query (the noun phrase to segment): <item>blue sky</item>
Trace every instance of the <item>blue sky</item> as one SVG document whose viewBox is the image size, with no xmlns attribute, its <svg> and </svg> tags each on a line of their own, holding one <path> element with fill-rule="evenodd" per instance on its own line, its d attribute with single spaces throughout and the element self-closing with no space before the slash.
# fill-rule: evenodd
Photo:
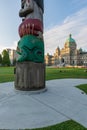
<svg viewBox="0 0 87 130">
<path fill-rule="evenodd" d="M 48 0 L 44 0 L 44 9 L 45 7 L 44 16 L 44 33 L 45 49 L 45 53 L 49 52 L 50 54 L 54 53 L 54 51 L 58 45 L 61 49 L 64 45 L 64 43 L 69 34 L 71 33 L 73 38 L 76 40 L 77 46 L 78 48 L 82 47 L 85 50 L 87 50 L 87 10 L 87 0 Z M 21 22 L 21 19 L 18 14 L 19 14 L 19 12 L 21 4 L 21 0 L 4 0 L 2 1 L 0 0 L 0 50 L 2 50 L 4 48 L 16 48 L 16 46 L 17 42 L 20 38 L 18 34 L 18 27 Z"/>
</svg>

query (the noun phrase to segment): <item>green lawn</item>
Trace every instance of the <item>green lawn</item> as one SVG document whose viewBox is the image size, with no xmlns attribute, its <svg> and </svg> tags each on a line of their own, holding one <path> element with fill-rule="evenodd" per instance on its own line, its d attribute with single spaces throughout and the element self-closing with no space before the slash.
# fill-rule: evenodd
<svg viewBox="0 0 87 130">
<path fill-rule="evenodd" d="M 81 68 L 83 69 L 73 68 L 46 68 L 46 80 L 56 79 L 65 78 L 87 78 L 87 72 L 84 72 L 85 69 Z M 14 67 L 0 67 L 0 83 L 5 82 L 14 81 Z"/>
<path fill-rule="evenodd" d="M 75 86 L 85 92 L 87 95 L 87 84 L 85 84 L 81 85 Z"/>
<path fill-rule="evenodd" d="M 46 68 L 46 80 L 58 79 L 65 78 L 87 78 L 87 71 L 86 73 L 84 68 L 80 69 L 76 68 Z M 71 120 L 64 122 L 56 125 L 44 128 L 32 129 L 35 130 L 87 130 L 87 129 L 82 126 L 79 124 Z M 14 80 L 14 67 L 0 67 L 0 83 L 5 82 L 15 81 Z M 87 93 L 87 84 L 78 86 L 77 87 L 81 89 Z"/>
<path fill-rule="evenodd" d="M 14 81 L 14 67 L 0 67 L 0 83 L 12 81 Z"/>
<path fill-rule="evenodd" d="M 46 68 L 46 80 L 56 79 L 65 78 L 87 78 L 87 72 L 83 72 L 86 70 L 84 68 L 78 69 L 80 68 Z"/>
<path fill-rule="evenodd" d="M 81 125 L 77 123 L 72 120 L 68 120 L 70 121 L 63 122 L 59 124 L 52 126 L 43 128 L 31 129 L 34 130 L 87 130 L 87 129 L 82 126 Z M 30 129 L 25 129 L 28 130 L 32 130 Z"/>
</svg>

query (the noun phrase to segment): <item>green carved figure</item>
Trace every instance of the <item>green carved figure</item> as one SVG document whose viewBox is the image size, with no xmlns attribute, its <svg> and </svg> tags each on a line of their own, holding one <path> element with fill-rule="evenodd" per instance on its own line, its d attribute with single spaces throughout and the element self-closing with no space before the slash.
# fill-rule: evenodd
<svg viewBox="0 0 87 130">
<path fill-rule="evenodd" d="M 17 52 L 19 55 L 17 62 L 18 60 L 18 62 L 29 61 L 40 63 L 43 63 L 44 61 L 44 44 L 42 39 L 40 39 L 37 37 L 33 35 L 27 35 L 23 37 L 22 37 L 20 41 L 18 43 Z"/>
</svg>

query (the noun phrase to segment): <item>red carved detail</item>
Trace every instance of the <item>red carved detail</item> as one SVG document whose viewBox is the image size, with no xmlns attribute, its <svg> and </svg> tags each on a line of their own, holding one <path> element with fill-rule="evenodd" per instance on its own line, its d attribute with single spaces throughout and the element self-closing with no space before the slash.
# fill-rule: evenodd
<svg viewBox="0 0 87 130">
<path fill-rule="evenodd" d="M 41 21 L 37 19 L 27 19 L 25 20 L 20 24 L 19 29 L 19 33 L 20 37 L 24 37 L 22 36 L 30 34 L 38 36 L 38 32 L 42 32 L 43 34 L 43 26 Z"/>
</svg>

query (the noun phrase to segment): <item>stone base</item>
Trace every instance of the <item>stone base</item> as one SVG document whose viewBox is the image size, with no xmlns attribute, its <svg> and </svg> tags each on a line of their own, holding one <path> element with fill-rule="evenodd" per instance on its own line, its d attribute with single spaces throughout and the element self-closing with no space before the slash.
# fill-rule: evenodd
<svg viewBox="0 0 87 130">
<path fill-rule="evenodd" d="M 28 91 L 32 91 L 39 90 L 45 88 L 45 64 L 43 63 L 25 62 L 17 62 L 16 66 L 15 81 L 15 88 L 19 90 Z"/>
</svg>

